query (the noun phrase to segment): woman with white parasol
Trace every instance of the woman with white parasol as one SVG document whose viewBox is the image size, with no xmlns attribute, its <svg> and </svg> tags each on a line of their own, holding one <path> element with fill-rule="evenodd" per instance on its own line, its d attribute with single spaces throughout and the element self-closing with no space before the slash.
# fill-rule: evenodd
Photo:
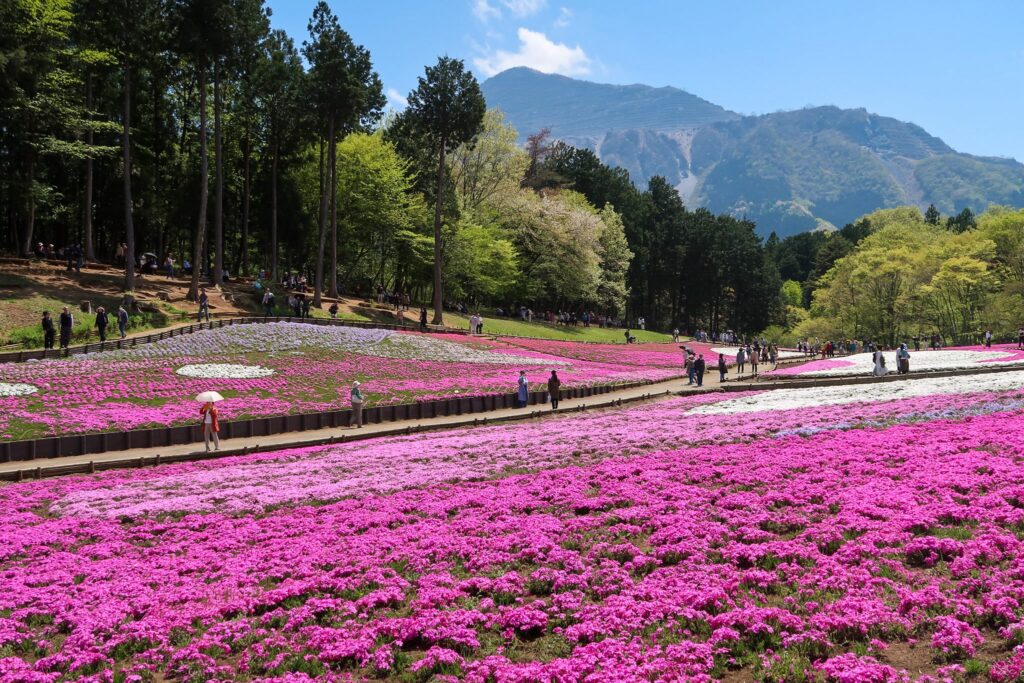
<svg viewBox="0 0 1024 683">
<path fill-rule="evenodd" d="M 218 413 L 214 404 L 224 399 L 218 392 L 212 391 L 207 391 L 201 393 L 196 396 L 195 400 L 204 404 L 200 410 L 203 427 L 203 434 L 206 451 L 210 452 L 210 441 L 212 437 L 216 451 L 219 451 L 219 434 Z"/>
</svg>

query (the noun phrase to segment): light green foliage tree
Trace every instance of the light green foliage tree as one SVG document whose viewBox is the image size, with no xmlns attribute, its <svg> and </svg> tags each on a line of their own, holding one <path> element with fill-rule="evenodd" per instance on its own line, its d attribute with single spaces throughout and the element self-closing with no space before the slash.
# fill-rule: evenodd
<svg viewBox="0 0 1024 683">
<path fill-rule="evenodd" d="M 987 229 L 955 233 L 928 222 L 916 210 L 875 212 L 867 218 L 874 231 L 821 277 L 819 290 L 815 291 L 810 318 L 797 325 L 798 336 L 827 329 L 831 336 L 866 338 L 891 346 L 913 334 L 936 330 L 946 339 L 961 343 L 972 341 L 988 326 L 985 314 L 1006 278 L 999 270 L 1000 241 L 1007 252 L 1012 252 L 1022 237 L 1016 235 L 1012 220 L 990 220 Z"/>
<path fill-rule="evenodd" d="M 465 216 L 446 237 L 444 269 L 448 295 L 454 299 L 478 305 L 482 301 L 501 300 L 510 295 L 515 285 L 518 269 L 518 260 L 515 247 L 504 230 L 494 225 L 482 225 L 473 222 Z"/>
<path fill-rule="evenodd" d="M 340 280 L 349 283 L 359 274 L 378 282 L 391 280 L 402 286 L 404 277 L 398 258 L 397 236 L 425 223 L 426 209 L 421 197 L 412 194 L 412 183 L 408 170 L 408 164 L 380 134 L 351 133 L 337 145 L 335 173 L 339 238 L 345 248 L 340 258 L 344 267 Z"/>
<path fill-rule="evenodd" d="M 627 281 L 629 267 L 633 254 L 629 249 L 622 218 L 611 204 L 607 204 L 598 212 L 604 226 L 599 236 L 600 254 L 597 294 L 597 303 L 601 310 L 616 316 L 623 312 L 629 296 Z"/>
<path fill-rule="evenodd" d="M 518 133 L 514 127 L 505 123 L 504 115 L 497 109 L 489 109 L 484 116 L 481 131 L 473 141 L 461 145 L 452 152 L 450 159 L 450 172 L 463 208 L 470 211 L 481 209 L 485 203 L 493 201 L 502 194 L 507 194 L 517 189 L 530 162 L 528 155 L 517 144 Z"/>
</svg>

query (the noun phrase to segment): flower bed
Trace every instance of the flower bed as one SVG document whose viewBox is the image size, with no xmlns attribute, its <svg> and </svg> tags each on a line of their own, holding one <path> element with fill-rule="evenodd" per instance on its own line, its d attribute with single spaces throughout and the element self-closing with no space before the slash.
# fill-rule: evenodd
<svg viewBox="0 0 1024 683">
<path fill-rule="evenodd" d="M 910 367 L 912 372 L 955 370 L 977 368 L 992 364 L 1001 365 L 1024 365 L 1024 353 L 1011 346 L 987 348 L 980 346 L 974 346 L 915 352 L 911 350 Z M 783 368 L 764 374 L 787 376 L 815 376 L 819 377 L 836 376 L 869 375 L 873 369 L 872 353 L 862 353 L 842 358 L 814 360 L 797 366 Z M 896 372 L 895 351 L 886 351 L 885 355 L 887 367 L 890 372 Z"/>
<path fill-rule="evenodd" d="M 872 385 L 861 388 L 863 401 L 842 405 L 769 407 L 737 417 L 708 411 L 738 395 L 703 395 L 588 415 L 187 465 L 23 483 L 0 488 L 6 524 L 0 528 L 0 681 L 165 680 L 344 681 L 378 677 L 413 680 L 580 681 L 689 680 L 848 681 L 963 680 L 965 671 L 992 670 L 992 681 L 1017 680 L 1024 658 L 1012 649 L 1024 627 L 1024 487 L 1020 483 L 1024 403 L 1019 379 L 1008 391 L 970 393 L 961 385 L 932 385 L 933 394 L 876 402 Z"/>
<path fill-rule="evenodd" d="M 0 366 L 0 440 L 179 424 L 197 419 L 198 406 L 190 399 L 201 391 L 216 390 L 227 399 L 218 405 L 221 420 L 331 410 L 347 407 L 351 381 L 360 379 L 370 406 L 514 391 L 519 369 L 526 370 L 534 388 L 541 388 L 551 369 L 558 369 L 565 388 L 605 383 L 664 379 L 680 373 L 671 369 L 562 358 L 530 351 L 519 353 L 493 349 L 468 340 L 461 342 L 443 336 L 282 323 L 229 327 L 166 340 L 134 349 L 54 360 Z M 34 391 L 7 389 L 1 387 L 28 387 Z"/>
</svg>

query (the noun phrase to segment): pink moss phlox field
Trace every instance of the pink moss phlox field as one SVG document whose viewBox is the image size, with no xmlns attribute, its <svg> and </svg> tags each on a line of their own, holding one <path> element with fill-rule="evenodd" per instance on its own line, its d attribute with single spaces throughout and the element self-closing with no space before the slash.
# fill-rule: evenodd
<svg viewBox="0 0 1024 683">
<path fill-rule="evenodd" d="M 425 335 L 283 323 L 232 327 L 178 337 L 131 350 L 58 360 L 0 366 L 0 383 L 28 383 L 39 391 L 26 396 L 0 397 L 0 440 L 179 424 L 195 420 L 197 408 L 190 399 L 200 391 L 217 390 L 227 398 L 218 406 L 222 420 L 332 410 L 349 407 L 349 386 L 355 378 L 363 382 L 369 406 L 514 391 L 519 369 L 526 369 L 533 388 L 541 389 L 552 367 L 558 370 L 565 388 L 595 384 L 667 379 L 682 373 L 679 368 L 565 358 L 526 350 L 492 349 L 456 335 Z M 183 376 L 176 371 L 189 364 L 226 363 L 272 369 L 270 376 L 242 379 Z"/>
<path fill-rule="evenodd" d="M 0 540 L 0 681 L 216 680 L 333 681 L 384 678 L 485 681 L 616 681 L 808 680 L 857 681 L 962 680 L 975 657 L 992 663 L 991 680 L 1017 681 L 1024 659 L 1013 647 L 1024 628 L 1024 486 L 1024 395 L 1016 391 L 938 394 L 896 401 L 732 414 L 693 413 L 735 395 L 689 397 L 612 412 L 405 439 L 393 439 L 192 465 L 20 483 L 0 488 L 5 518 Z M 898 651 L 915 662 L 913 675 L 890 654 Z"/>
</svg>

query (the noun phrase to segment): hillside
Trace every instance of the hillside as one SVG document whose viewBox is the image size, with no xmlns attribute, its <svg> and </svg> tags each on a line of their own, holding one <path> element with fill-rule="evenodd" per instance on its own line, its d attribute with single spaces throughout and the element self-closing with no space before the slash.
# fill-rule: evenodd
<svg viewBox="0 0 1024 683">
<path fill-rule="evenodd" d="M 518 67 L 494 76 L 482 85 L 489 104 L 503 110 L 522 138 L 546 125 L 558 139 L 593 150 L 604 162 L 625 168 L 639 186 L 658 174 L 675 184 L 687 205 L 754 218 L 762 235 L 774 231 L 781 235 L 842 225 L 876 209 L 913 203 L 923 209 L 932 203 L 948 215 L 967 207 L 978 213 L 993 204 L 1024 206 L 1024 165 L 1014 160 L 961 154 L 917 125 L 859 110 L 826 106 L 745 118 L 679 89 L 595 84 Z"/>
</svg>

